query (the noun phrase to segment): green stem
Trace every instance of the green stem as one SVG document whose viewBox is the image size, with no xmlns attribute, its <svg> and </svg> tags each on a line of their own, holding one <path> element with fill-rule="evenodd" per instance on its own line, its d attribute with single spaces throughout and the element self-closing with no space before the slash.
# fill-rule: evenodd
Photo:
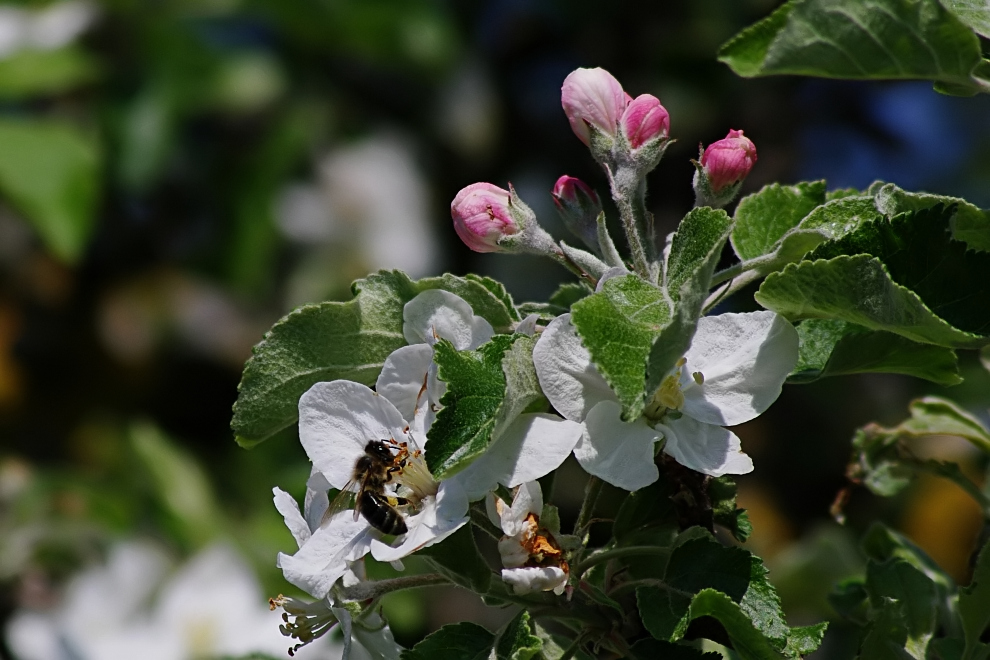
<svg viewBox="0 0 990 660">
<path fill-rule="evenodd" d="M 605 169 L 609 182 L 612 195 L 620 216 L 629 246 L 635 272 L 646 280 L 650 282 L 651 263 L 647 253 L 643 237 L 640 230 L 642 224 L 638 221 L 636 211 L 630 198 L 630 192 L 618 183 L 610 168 L 606 166 Z"/>
<path fill-rule="evenodd" d="M 558 660 L 569 660 L 575 656 L 580 649 L 582 644 L 584 643 L 589 636 L 588 633 L 581 633 L 574 640 L 563 652 L 559 657 Z"/>
<path fill-rule="evenodd" d="M 363 581 L 341 590 L 341 594 L 344 599 L 359 601 L 378 598 L 385 594 L 395 591 L 412 588 L 450 584 L 448 578 L 436 573 L 408 576 L 376 581 Z"/>
<path fill-rule="evenodd" d="M 588 283 L 593 288 L 597 287 L 598 280 L 590 274 L 586 272 L 579 266 L 569 259 L 559 247 L 555 246 L 555 249 L 547 254 L 552 259 Z"/>
<path fill-rule="evenodd" d="M 752 270 L 747 270 L 734 279 L 726 290 L 716 292 L 710 295 L 706 301 L 703 309 L 706 311 L 717 302 L 737 292 L 763 276 L 759 272 Z"/>
<path fill-rule="evenodd" d="M 739 262 L 713 274 L 710 284 L 710 286 L 716 286 L 721 283 L 734 278 L 749 269 L 747 262 Z"/>
<path fill-rule="evenodd" d="M 472 505 L 469 511 L 472 523 L 497 541 L 501 539 L 503 535 L 502 530 L 495 526 L 488 517 L 486 512 L 476 505 Z"/>
<path fill-rule="evenodd" d="M 671 549 L 654 546 L 629 546 L 600 552 L 589 557 L 578 564 L 573 571 L 574 575 L 581 576 L 589 569 L 595 565 L 619 558 L 634 556 L 665 555 L 669 554 Z"/>
<path fill-rule="evenodd" d="M 586 485 L 584 499 L 574 528 L 574 532 L 576 536 L 584 537 L 586 533 L 585 529 L 591 522 L 592 516 L 604 483 L 599 477 L 591 476 Z"/>
</svg>

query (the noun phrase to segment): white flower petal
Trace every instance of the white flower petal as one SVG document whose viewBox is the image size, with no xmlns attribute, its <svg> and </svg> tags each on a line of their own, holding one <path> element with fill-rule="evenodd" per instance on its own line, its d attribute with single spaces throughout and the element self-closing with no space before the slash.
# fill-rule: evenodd
<svg viewBox="0 0 990 660">
<path fill-rule="evenodd" d="M 348 569 L 348 562 L 362 557 L 370 549 L 372 530 L 363 517 L 355 521 L 351 511 L 345 511 L 338 514 L 314 531 L 310 539 L 293 555 L 278 554 L 277 566 L 282 569 L 285 579 L 318 599 L 325 597 L 333 585 Z"/>
<path fill-rule="evenodd" d="M 433 366 L 433 348 L 426 344 L 414 344 L 396 349 L 386 359 L 376 384 L 376 391 L 390 401 L 403 417 L 418 434 L 424 436 L 435 415 L 430 408 L 431 398 L 428 394 L 431 367 Z"/>
<path fill-rule="evenodd" d="M 656 426 L 663 435 L 665 439 L 664 451 L 682 465 L 702 473 L 716 477 L 728 474 L 744 474 L 752 471 L 754 467 L 751 458 L 742 452 L 740 439 L 732 432 L 720 426 L 702 423 L 687 416 Z"/>
<path fill-rule="evenodd" d="M 433 289 L 422 292 L 406 304 L 403 311 L 403 334 L 409 344 L 423 343 L 431 345 L 439 338 L 449 340 L 459 350 L 473 349 L 488 341 L 494 333 L 492 326 L 484 319 L 475 315 L 469 304 L 457 295 L 440 289 Z"/>
<path fill-rule="evenodd" d="M 293 497 L 278 487 L 273 488 L 274 503 L 277 510 L 283 517 L 285 523 L 297 543 L 297 547 L 301 547 L 310 538 L 311 534 L 310 526 L 301 514 L 297 503 Z"/>
<path fill-rule="evenodd" d="M 656 481 L 659 477 L 659 471 L 654 462 L 654 445 L 661 435 L 640 418 L 630 423 L 621 421 L 621 405 L 611 401 L 603 401 L 592 408 L 585 421 L 585 433 L 574 450 L 575 457 L 586 471 L 617 487 L 631 491 L 640 489 Z"/>
<path fill-rule="evenodd" d="M 701 372 L 704 378 L 702 386 L 691 385 L 684 390 L 685 402 L 682 410 L 688 415 L 708 424 L 731 426 L 751 420 L 766 410 L 779 396 L 783 382 L 797 363 L 799 337 L 793 326 L 782 317 L 770 310 L 740 314 L 726 314 L 701 318 L 690 348 L 685 355 L 687 362 L 683 372 L 688 378 L 695 372 Z"/>
<path fill-rule="evenodd" d="M 536 332 L 537 323 L 539 319 L 539 315 L 535 314 L 530 314 L 516 325 L 515 332 L 519 334 L 524 334 L 528 336 L 533 336 Z"/>
<path fill-rule="evenodd" d="M 416 514 L 405 518 L 408 529 L 407 533 L 400 537 L 400 543 L 394 547 L 376 539 L 371 542 L 371 553 L 377 561 L 390 562 L 403 558 L 422 548 L 439 542 L 454 532 L 467 522 L 468 500 L 463 490 L 450 481 L 442 481 L 436 496 L 426 498 L 423 502 L 423 509 Z"/>
<path fill-rule="evenodd" d="M 536 591 L 553 590 L 555 594 L 560 595 L 565 589 L 568 576 L 560 567 L 524 567 L 523 568 L 503 569 L 501 573 L 503 581 L 512 586 L 514 594 L 520 595 Z"/>
<path fill-rule="evenodd" d="M 307 489 L 304 500 L 303 515 L 308 524 L 310 530 L 314 530 L 322 524 L 323 518 L 329 506 L 328 490 L 332 487 L 319 470 L 313 469 L 306 485 Z"/>
<path fill-rule="evenodd" d="M 561 465 L 581 438 L 583 431 L 582 425 L 556 416 L 542 413 L 530 413 L 519 416 L 487 450 L 464 470 L 453 477 L 466 492 L 470 500 L 478 500 L 501 483 L 511 488 L 525 482 L 532 481 L 549 473 Z"/>
<path fill-rule="evenodd" d="M 520 485 L 513 497 L 513 501 L 510 507 L 503 508 L 500 518 L 500 525 L 504 533 L 509 536 L 517 535 L 526 528 L 525 522 L 530 513 L 541 516 L 543 508 L 542 490 L 538 482 L 532 481 Z"/>
<path fill-rule="evenodd" d="M 570 322 L 570 314 L 564 314 L 553 320 L 543 332 L 533 351 L 534 364 L 542 390 L 556 410 L 569 420 L 581 422 L 595 405 L 602 401 L 619 401 L 592 362 L 588 350 L 582 345 L 574 327 Z"/>
<path fill-rule="evenodd" d="M 406 440 L 405 422 L 401 415 L 387 399 L 361 384 L 345 380 L 316 383 L 299 400 L 299 434 L 301 443 L 313 464 L 334 488 L 343 488 L 351 478 L 355 462 L 364 452 L 364 448 L 369 441 L 393 438 L 398 441 Z"/>
</svg>

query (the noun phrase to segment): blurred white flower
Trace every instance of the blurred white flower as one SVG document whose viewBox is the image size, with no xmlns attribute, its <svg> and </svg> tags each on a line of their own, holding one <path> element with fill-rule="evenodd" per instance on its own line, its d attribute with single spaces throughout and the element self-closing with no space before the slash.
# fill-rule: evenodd
<svg viewBox="0 0 990 660">
<path fill-rule="evenodd" d="M 275 215 L 279 227 L 286 237 L 304 244 L 336 242 L 352 246 L 363 263 L 363 270 L 401 269 L 415 279 L 437 271 L 438 252 L 429 213 L 429 196 L 427 183 L 408 141 L 392 133 L 383 132 L 360 141 L 328 152 L 318 163 L 318 179 L 316 183 L 293 183 L 284 188 L 275 203 Z"/>
<path fill-rule="evenodd" d="M 281 616 L 270 610 L 255 577 L 239 555 L 225 545 L 216 545 L 198 554 L 162 585 L 169 563 L 163 552 L 150 544 L 129 541 L 113 548 L 106 565 L 85 571 L 70 582 L 60 607 L 51 612 L 18 611 L 7 625 L 6 636 L 10 648 L 20 660 L 184 660 L 261 652 L 284 658 L 291 643 L 280 631 Z M 304 648 L 296 655 L 303 660 L 340 657 L 341 648 L 324 639 Z"/>
<path fill-rule="evenodd" d="M 71 43 L 94 22 L 97 15 L 97 9 L 92 3 L 77 0 L 53 4 L 41 10 L 31 10 L 7 5 L 0 7 L 0 59 L 8 57 L 22 50 L 55 50 Z"/>
</svg>

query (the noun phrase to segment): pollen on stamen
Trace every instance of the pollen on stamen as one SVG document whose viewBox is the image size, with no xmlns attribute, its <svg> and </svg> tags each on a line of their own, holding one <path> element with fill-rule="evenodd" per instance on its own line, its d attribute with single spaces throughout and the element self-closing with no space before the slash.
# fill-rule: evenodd
<svg viewBox="0 0 990 660">
<path fill-rule="evenodd" d="M 692 376 L 694 381 L 699 385 L 704 385 L 704 376 L 702 372 L 698 371 L 697 372 L 693 372 Z"/>
</svg>

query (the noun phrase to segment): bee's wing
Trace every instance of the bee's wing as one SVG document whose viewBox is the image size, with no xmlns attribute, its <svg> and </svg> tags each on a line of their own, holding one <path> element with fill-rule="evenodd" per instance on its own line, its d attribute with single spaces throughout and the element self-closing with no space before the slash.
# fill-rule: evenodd
<svg viewBox="0 0 990 660">
<path fill-rule="evenodd" d="M 353 500 L 355 493 L 353 489 L 356 481 L 352 479 L 345 484 L 329 505 L 321 520 L 321 527 L 337 514 L 349 508 Z M 359 513 L 355 507 L 354 514 L 354 519 L 357 520 Z"/>
</svg>

